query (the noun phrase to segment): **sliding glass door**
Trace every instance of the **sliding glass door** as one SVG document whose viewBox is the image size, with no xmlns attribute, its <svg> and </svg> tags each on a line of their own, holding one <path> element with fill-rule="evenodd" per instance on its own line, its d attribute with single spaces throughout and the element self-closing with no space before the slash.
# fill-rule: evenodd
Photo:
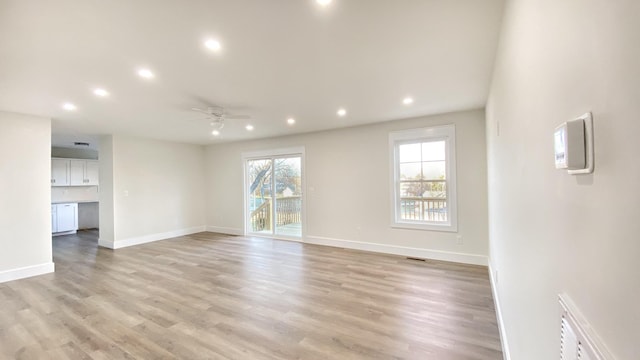
<svg viewBox="0 0 640 360">
<path fill-rule="evenodd" d="M 246 159 L 246 183 L 245 187 L 247 195 L 246 212 L 247 233 L 257 235 L 263 235 L 298 238 L 302 237 L 302 203 L 303 199 L 302 186 L 302 154 L 272 156 Z"/>
</svg>

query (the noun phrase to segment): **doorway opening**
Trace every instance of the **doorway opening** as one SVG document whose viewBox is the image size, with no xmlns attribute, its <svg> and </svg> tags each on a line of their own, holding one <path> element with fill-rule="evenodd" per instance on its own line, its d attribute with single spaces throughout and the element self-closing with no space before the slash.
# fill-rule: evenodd
<svg viewBox="0 0 640 360">
<path fill-rule="evenodd" d="M 293 149 L 286 151 L 275 151 L 244 156 L 245 176 L 245 233 L 249 235 L 266 236 L 289 239 L 301 239 L 303 235 L 304 217 L 304 202 L 303 183 L 304 153 L 303 149 Z"/>
</svg>

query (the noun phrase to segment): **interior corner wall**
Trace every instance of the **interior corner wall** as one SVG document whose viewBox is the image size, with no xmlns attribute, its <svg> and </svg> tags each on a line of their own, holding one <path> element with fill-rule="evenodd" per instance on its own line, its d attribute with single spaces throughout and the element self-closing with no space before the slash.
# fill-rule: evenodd
<svg viewBox="0 0 640 360">
<path fill-rule="evenodd" d="M 107 139 L 102 139 L 100 151 L 101 165 L 100 183 L 111 187 L 105 195 L 101 188 L 100 211 L 101 245 L 115 248 L 173 237 L 205 230 L 204 146 L 118 135 L 114 135 Z M 103 234 L 103 226 L 113 224 L 113 232 L 109 235 L 109 228 Z M 103 204 L 103 198 L 113 203 L 113 209 L 107 209 L 108 204 Z M 103 215 L 107 222 L 103 224 Z M 105 210 L 111 213 L 105 215 Z"/>
<path fill-rule="evenodd" d="M 207 202 L 207 221 L 211 231 L 243 234 L 243 170 L 242 153 L 247 152 L 305 146 L 306 236 L 304 241 L 374 250 L 410 252 L 414 255 L 466 262 L 485 263 L 488 250 L 487 225 L 486 168 L 484 110 L 475 110 L 335 130 L 276 138 L 208 146 L 206 158 L 208 195 Z M 457 160 L 458 233 L 400 229 L 391 229 L 389 135 L 391 131 L 419 128 L 445 124 L 456 124 Z M 463 244 L 457 244 L 457 235 L 462 236 Z"/>
<path fill-rule="evenodd" d="M 559 316 L 558 293 L 567 293 L 611 352 L 617 359 L 637 359 L 640 355 L 640 282 L 638 274 L 640 251 L 640 191 L 640 169 L 638 165 L 640 122 L 638 118 L 640 111 L 640 1 L 554 0 L 514 0 L 507 3 L 487 111 L 490 243 L 490 258 L 495 274 L 497 291 L 512 359 L 553 359 L 559 356 Z M 573 176 L 554 168 L 553 135 L 555 126 L 592 110 L 595 126 L 595 172 L 590 175 Z"/>
<path fill-rule="evenodd" d="M 51 146 L 51 119 L 5 112 L 0 112 L 0 152 L 5 155 L 0 163 L 0 188 L 2 192 L 0 203 L 0 228 L 2 232 L 0 239 L 0 282 L 53 271 L 52 253 L 50 193 L 51 164 L 50 160 Z"/>
</svg>

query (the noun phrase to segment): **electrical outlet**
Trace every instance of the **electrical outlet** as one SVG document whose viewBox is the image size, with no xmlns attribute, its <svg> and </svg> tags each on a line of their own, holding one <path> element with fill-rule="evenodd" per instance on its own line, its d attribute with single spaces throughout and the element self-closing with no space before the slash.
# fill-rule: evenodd
<svg viewBox="0 0 640 360">
<path fill-rule="evenodd" d="M 129 196 L 129 191 L 127 190 L 126 189 L 123 193 L 124 196 L 127 197 Z"/>
<path fill-rule="evenodd" d="M 457 244 L 459 245 L 463 245 L 463 237 L 460 235 L 458 235 L 456 239 L 457 239 Z"/>
</svg>

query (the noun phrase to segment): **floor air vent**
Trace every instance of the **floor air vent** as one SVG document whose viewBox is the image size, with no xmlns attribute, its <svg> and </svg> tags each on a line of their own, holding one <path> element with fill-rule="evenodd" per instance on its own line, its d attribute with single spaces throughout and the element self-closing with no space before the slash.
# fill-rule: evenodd
<svg viewBox="0 0 640 360">
<path fill-rule="evenodd" d="M 579 312 L 575 306 L 565 294 L 559 296 L 559 301 L 561 306 L 560 341 L 560 360 L 607 360 L 614 359 L 604 350 L 604 345 L 596 341 L 597 338 L 586 321 Z"/>
</svg>

